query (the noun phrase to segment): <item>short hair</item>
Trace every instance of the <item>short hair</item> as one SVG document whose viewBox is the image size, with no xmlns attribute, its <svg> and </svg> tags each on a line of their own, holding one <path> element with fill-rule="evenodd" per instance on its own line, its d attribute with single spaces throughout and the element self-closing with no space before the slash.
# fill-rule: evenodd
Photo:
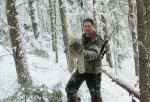
<svg viewBox="0 0 150 102">
<path fill-rule="evenodd" d="M 90 22 L 93 26 L 94 24 L 94 23 L 93 19 L 89 18 L 87 18 L 83 20 L 83 26 L 85 22 Z"/>
</svg>

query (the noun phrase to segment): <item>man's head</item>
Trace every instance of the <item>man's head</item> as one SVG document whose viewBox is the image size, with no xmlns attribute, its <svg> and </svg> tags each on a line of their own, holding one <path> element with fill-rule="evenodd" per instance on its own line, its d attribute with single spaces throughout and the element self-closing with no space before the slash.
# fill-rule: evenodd
<svg viewBox="0 0 150 102">
<path fill-rule="evenodd" d="M 93 19 L 89 18 L 85 18 L 87 19 L 84 19 L 83 24 L 83 30 L 85 33 L 86 37 L 91 37 L 93 33 L 93 27 L 94 23 Z"/>
</svg>

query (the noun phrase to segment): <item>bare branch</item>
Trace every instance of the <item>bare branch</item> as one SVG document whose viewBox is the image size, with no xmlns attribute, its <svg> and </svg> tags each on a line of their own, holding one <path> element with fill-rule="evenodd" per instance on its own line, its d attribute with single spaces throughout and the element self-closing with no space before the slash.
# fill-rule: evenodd
<svg viewBox="0 0 150 102">
<path fill-rule="evenodd" d="M 146 52 L 150 54 L 150 52 L 144 45 L 141 41 L 139 41 L 139 45 L 140 45 L 144 48 Z"/>
<path fill-rule="evenodd" d="M 0 45 L 2 45 L 4 49 L 6 49 L 8 53 L 14 57 L 13 54 L 9 51 L 10 50 L 6 48 L 8 47 L 5 47 L 0 41 Z"/>
</svg>

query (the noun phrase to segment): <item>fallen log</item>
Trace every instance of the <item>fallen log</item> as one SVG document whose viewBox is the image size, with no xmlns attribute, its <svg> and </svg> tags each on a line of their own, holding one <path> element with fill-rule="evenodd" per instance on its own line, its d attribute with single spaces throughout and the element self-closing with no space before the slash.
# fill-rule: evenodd
<svg viewBox="0 0 150 102">
<path fill-rule="evenodd" d="M 117 79 L 112 75 L 106 71 L 107 70 L 102 69 L 102 72 L 107 75 L 111 80 L 112 78 L 113 83 L 114 82 L 121 87 L 127 91 L 131 94 L 135 96 L 136 98 L 140 99 L 140 93 L 137 91 L 133 89 L 134 88 L 128 85 L 128 84 L 124 82 L 120 79 Z"/>
</svg>

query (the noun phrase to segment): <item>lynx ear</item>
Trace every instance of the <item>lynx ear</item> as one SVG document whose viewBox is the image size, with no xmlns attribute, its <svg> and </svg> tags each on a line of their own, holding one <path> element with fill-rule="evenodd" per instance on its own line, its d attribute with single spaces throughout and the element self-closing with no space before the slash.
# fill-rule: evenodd
<svg viewBox="0 0 150 102">
<path fill-rule="evenodd" d="M 81 39 L 73 36 L 68 36 L 68 45 L 71 52 L 75 53 L 79 52 L 79 48 L 80 50 L 82 46 L 82 42 Z"/>
</svg>

